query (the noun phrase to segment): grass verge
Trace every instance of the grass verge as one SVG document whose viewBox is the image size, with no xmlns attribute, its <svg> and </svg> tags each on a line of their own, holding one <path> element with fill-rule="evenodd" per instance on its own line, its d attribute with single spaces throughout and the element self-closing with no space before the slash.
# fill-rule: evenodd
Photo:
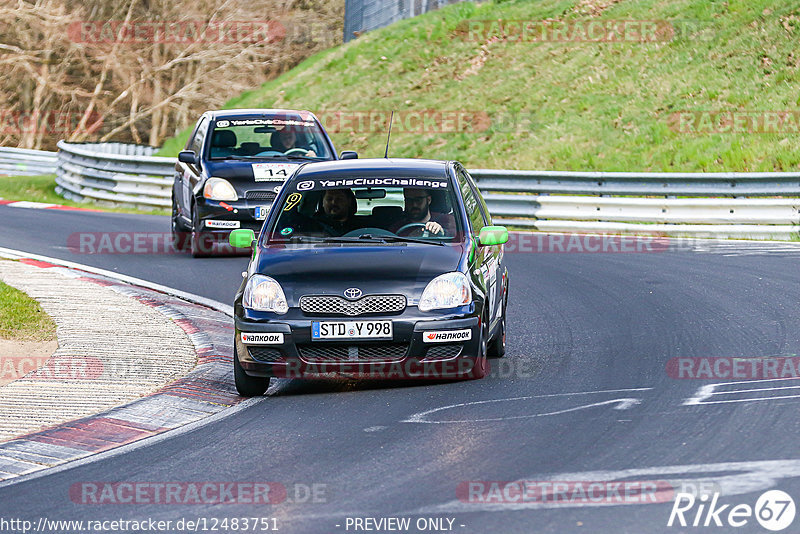
<svg viewBox="0 0 800 534">
<path fill-rule="evenodd" d="M 31 298 L 23 292 L 0 282 L 0 339 L 5 339 L 17 341 L 48 341 L 56 339 L 56 326 L 51 317 L 42 310 L 38 302 Z"/>
</svg>

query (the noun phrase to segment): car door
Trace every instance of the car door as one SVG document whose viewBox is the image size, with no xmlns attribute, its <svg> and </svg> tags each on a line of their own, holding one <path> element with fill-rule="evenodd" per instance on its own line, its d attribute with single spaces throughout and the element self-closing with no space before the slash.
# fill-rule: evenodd
<svg viewBox="0 0 800 534">
<path fill-rule="evenodd" d="M 497 282 L 498 262 L 496 251 L 493 251 L 498 247 L 476 247 L 473 260 L 470 265 L 474 275 L 479 281 L 481 288 L 484 292 L 488 309 L 490 329 L 493 328 L 493 323 L 499 318 L 498 305 L 498 286 Z M 465 209 L 470 224 L 473 241 L 478 237 L 482 228 L 488 224 L 480 196 L 476 192 L 467 173 L 462 167 L 458 166 L 455 170 Z"/>
<path fill-rule="evenodd" d="M 196 164 L 183 163 L 179 162 L 179 175 L 175 178 L 180 181 L 182 215 L 189 220 L 191 219 L 191 207 L 194 188 L 200 179 L 202 170 L 201 163 Z M 193 134 L 187 143 L 186 150 L 192 150 L 199 156 L 201 156 L 206 134 L 208 130 L 209 120 L 207 117 L 201 117 Z"/>
<path fill-rule="evenodd" d="M 491 285 L 493 312 L 489 319 L 493 323 L 501 318 L 504 311 L 503 301 L 505 297 L 505 292 L 506 272 L 504 262 L 504 245 L 495 245 L 497 246 L 482 247 L 486 252 L 485 257 L 487 270 Z M 487 206 L 477 185 L 474 180 L 464 168 L 461 169 L 474 192 L 479 204 L 479 208 L 481 212 L 486 225 L 492 225 L 493 223 Z"/>
</svg>

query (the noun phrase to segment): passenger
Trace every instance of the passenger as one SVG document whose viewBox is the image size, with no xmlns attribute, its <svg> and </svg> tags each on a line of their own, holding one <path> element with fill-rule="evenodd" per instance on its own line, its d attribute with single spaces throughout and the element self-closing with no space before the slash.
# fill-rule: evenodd
<svg viewBox="0 0 800 534">
<path fill-rule="evenodd" d="M 455 219 L 453 214 L 432 212 L 430 208 L 432 197 L 431 191 L 426 189 L 406 188 L 404 192 L 405 208 L 401 218 L 390 225 L 389 230 L 395 233 L 405 226 L 412 224 L 424 224 L 424 229 L 434 235 L 440 235 L 455 236 Z M 413 229 L 402 230 L 402 234 L 414 233 Z"/>
</svg>

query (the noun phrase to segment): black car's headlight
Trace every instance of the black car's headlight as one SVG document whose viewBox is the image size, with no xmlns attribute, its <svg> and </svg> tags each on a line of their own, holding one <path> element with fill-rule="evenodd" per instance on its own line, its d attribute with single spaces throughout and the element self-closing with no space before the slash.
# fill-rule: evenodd
<svg viewBox="0 0 800 534">
<path fill-rule="evenodd" d="M 225 179 L 214 177 L 210 177 L 205 183 L 203 190 L 203 196 L 208 199 L 222 201 L 234 201 L 238 200 L 238 196 L 232 185 Z"/>
<path fill-rule="evenodd" d="M 285 314 L 288 310 L 288 305 L 283 291 L 279 283 L 273 279 L 267 276 L 257 274 L 250 277 L 244 290 L 242 303 L 244 307 L 255 310 L 273 312 L 279 314 Z"/>
<path fill-rule="evenodd" d="M 452 272 L 438 276 L 428 283 L 423 293 L 418 306 L 421 311 L 428 311 L 439 309 L 452 308 L 470 304 L 472 296 L 469 280 L 462 272 Z"/>
</svg>

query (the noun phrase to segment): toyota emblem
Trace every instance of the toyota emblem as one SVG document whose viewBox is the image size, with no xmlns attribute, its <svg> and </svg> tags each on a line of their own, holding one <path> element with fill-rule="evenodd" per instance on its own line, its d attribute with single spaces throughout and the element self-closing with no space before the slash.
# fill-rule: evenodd
<svg viewBox="0 0 800 534">
<path fill-rule="evenodd" d="M 344 291 L 344 296 L 349 299 L 352 300 L 358 299 L 362 295 L 362 291 L 360 289 L 353 287 L 354 288 L 349 288 Z"/>
</svg>

